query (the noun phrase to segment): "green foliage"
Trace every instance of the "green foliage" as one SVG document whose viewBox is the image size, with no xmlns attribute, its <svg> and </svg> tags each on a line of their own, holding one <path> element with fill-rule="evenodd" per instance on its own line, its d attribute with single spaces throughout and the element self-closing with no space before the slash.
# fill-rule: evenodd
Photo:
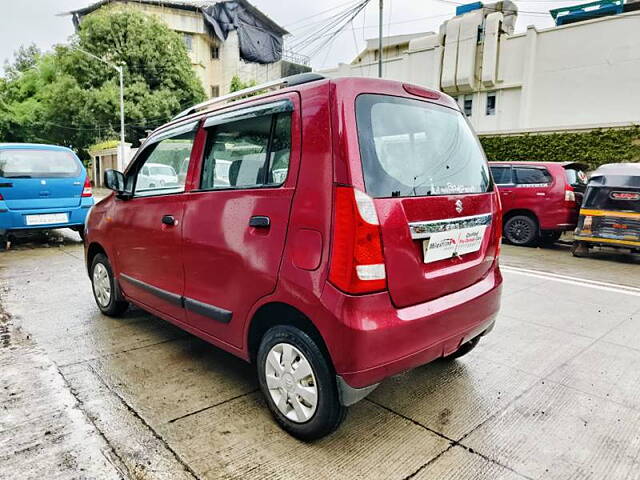
<svg viewBox="0 0 640 480">
<path fill-rule="evenodd" d="M 601 129 L 584 132 L 576 132 L 541 134 L 529 134 L 509 136 L 485 136 L 480 138 L 483 147 L 490 161 L 574 161 L 588 164 L 591 168 L 595 168 L 602 164 L 618 162 L 640 162 L 640 127 L 629 128 Z"/>
<path fill-rule="evenodd" d="M 231 93 L 255 86 L 257 81 L 253 80 L 247 82 L 243 82 L 237 74 L 232 77 L 230 85 L 230 91 Z"/>
<path fill-rule="evenodd" d="M 81 52 L 86 51 L 116 65 L 124 65 L 126 140 L 135 144 L 146 135 L 146 130 L 157 127 L 188 106 L 202 101 L 205 97 L 202 87 L 191 67 L 191 63 L 181 38 L 160 21 L 133 9 L 119 8 L 99 11 L 86 17 L 70 45 L 57 46 L 53 52 L 44 55 L 32 47 L 18 51 L 13 64 L 5 68 L 5 78 L 0 80 L 0 140 L 4 141 L 53 143 L 70 146 L 83 154 L 90 145 L 102 140 L 118 138 L 120 126 L 119 105 L 119 77 L 115 69 Z"/>
<path fill-rule="evenodd" d="M 119 140 L 105 140 L 107 141 L 100 142 L 89 146 L 87 150 L 91 152 L 92 151 L 97 151 L 117 148 L 119 144 Z"/>
</svg>

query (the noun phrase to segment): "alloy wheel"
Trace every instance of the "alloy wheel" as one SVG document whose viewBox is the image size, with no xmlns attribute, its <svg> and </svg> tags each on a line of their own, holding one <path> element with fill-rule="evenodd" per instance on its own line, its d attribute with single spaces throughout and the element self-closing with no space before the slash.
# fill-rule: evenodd
<svg viewBox="0 0 640 480">
<path fill-rule="evenodd" d="M 526 243 L 531 240 L 532 234 L 531 225 L 527 222 L 523 220 L 515 220 L 509 223 L 508 237 L 511 242 L 518 244 Z"/>
</svg>

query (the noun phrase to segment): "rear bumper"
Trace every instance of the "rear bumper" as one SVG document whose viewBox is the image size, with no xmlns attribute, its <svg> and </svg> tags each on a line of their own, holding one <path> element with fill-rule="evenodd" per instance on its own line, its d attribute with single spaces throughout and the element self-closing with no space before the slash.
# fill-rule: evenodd
<svg viewBox="0 0 640 480">
<path fill-rule="evenodd" d="M 568 231 L 572 230 L 576 227 L 578 219 L 578 209 L 564 208 L 550 212 L 546 212 L 539 217 L 540 225 L 541 230 L 558 231 Z"/>
<path fill-rule="evenodd" d="M 425 303 L 400 309 L 394 307 L 387 293 L 355 297 L 344 295 L 329 285 L 324 289 L 323 296 L 325 304 L 345 327 L 340 343 L 330 348 L 337 375 L 351 388 L 358 389 L 375 385 L 385 378 L 413 368 L 454 352 L 462 344 L 489 330 L 493 325 L 500 306 L 502 277 L 497 266 L 481 281 L 465 289 Z"/>
<path fill-rule="evenodd" d="M 24 230 L 41 230 L 70 227 L 74 227 L 83 225 L 88 212 L 94 202 L 92 197 L 81 198 L 80 206 L 74 207 L 21 210 L 9 210 L 0 201 L 0 234 L 4 234 L 11 231 Z M 26 215 L 50 214 L 54 213 L 64 213 L 68 214 L 68 222 L 60 223 L 27 226 L 26 219 Z"/>
<path fill-rule="evenodd" d="M 595 246 L 618 247 L 616 248 L 635 249 L 640 250 L 640 241 L 629 240 L 600 237 L 588 235 L 574 234 L 574 240 L 576 241 L 585 242 Z"/>
</svg>

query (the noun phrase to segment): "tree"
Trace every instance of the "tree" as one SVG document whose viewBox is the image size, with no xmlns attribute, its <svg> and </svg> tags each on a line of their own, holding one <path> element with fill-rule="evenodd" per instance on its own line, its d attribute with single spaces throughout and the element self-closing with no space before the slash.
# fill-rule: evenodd
<svg viewBox="0 0 640 480">
<path fill-rule="evenodd" d="M 58 45 L 53 52 L 42 55 L 26 49 L 19 51 L 13 64 L 5 67 L 6 77 L 0 84 L 0 139 L 12 141 L 38 141 L 71 146 L 82 153 L 89 145 L 108 138 L 116 138 L 119 130 L 119 91 L 118 74 L 114 69 L 82 53 L 80 49 L 91 53 L 112 63 L 124 65 L 126 140 L 135 143 L 146 134 L 146 130 L 157 127 L 188 106 L 201 101 L 205 98 L 203 89 L 193 70 L 181 37 L 157 19 L 130 8 L 101 10 L 86 17 L 70 45 Z"/>
<path fill-rule="evenodd" d="M 231 93 L 245 89 L 256 85 L 256 81 L 252 80 L 244 83 L 236 73 L 232 78 L 230 85 L 230 91 Z"/>
</svg>

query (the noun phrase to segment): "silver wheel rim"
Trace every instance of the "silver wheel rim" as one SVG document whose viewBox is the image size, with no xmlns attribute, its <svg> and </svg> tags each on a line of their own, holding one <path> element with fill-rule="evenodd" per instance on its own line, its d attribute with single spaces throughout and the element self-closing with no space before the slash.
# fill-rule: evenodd
<svg viewBox="0 0 640 480">
<path fill-rule="evenodd" d="M 93 272 L 93 288 L 98 304 L 102 307 L 107 307 L 110 301 L 111 293 L 111 286 L 107 269 L 102 263 L 97 263 Z"/>
<path fill-rule="evenodd" d="M 300 350 L 288 343 L 279 343 L 272 347 L 268 353 L 265 362 L 265 373 L 266 383 L 272 400 L 282 414 L 290 420 L 297 423 L 304 423 L 312 418 L 317 408 L 318 394 L 316 379 L 310 363 Z"/>
</svg>

